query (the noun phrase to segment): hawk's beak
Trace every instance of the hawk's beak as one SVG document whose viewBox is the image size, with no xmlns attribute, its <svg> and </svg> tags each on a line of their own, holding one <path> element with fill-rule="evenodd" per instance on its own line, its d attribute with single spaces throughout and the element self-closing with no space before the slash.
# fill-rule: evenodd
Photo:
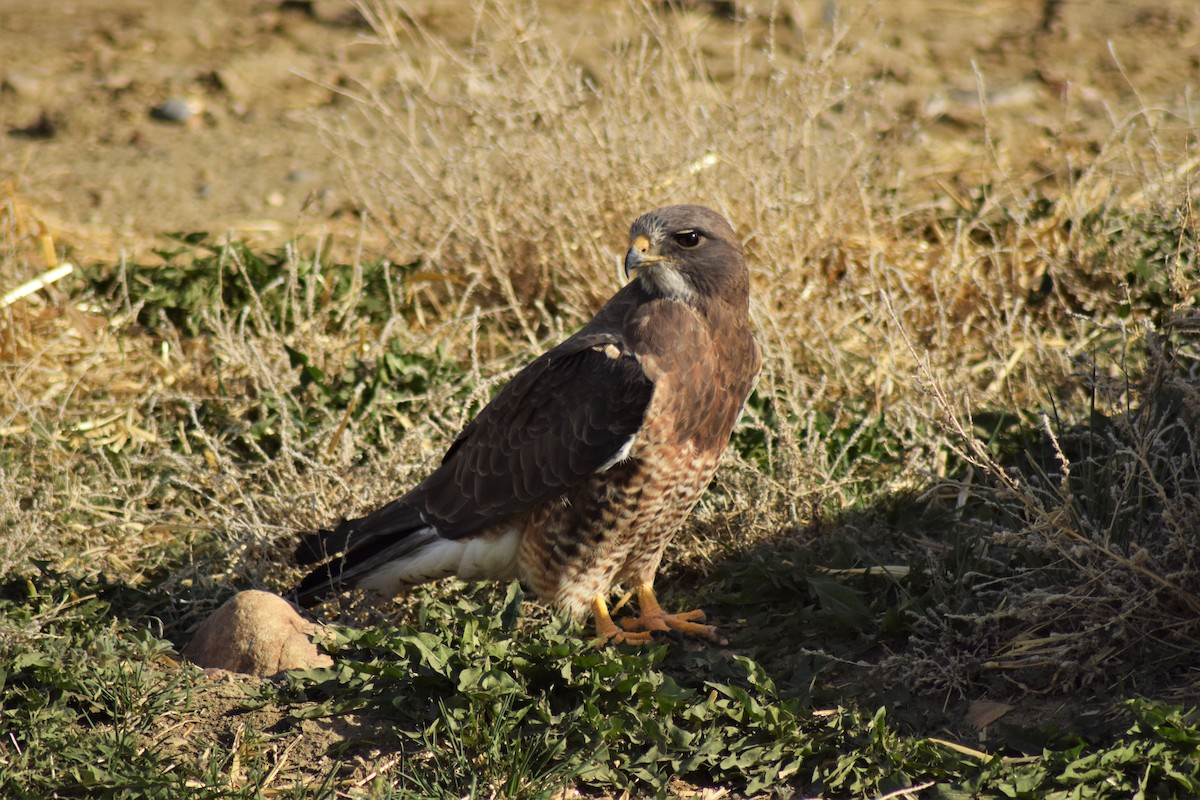
<svg viewBox="0 0 1200 800">
<path fill-rule="evenodd" d="M 642 234 L 633 239 L 625 258 L 625 272 L 627 278 L 631 278 L 637 273 L 646 267 L 663 259 L 652 248 L 650 240 L 646 235 Z"/>
</svg>

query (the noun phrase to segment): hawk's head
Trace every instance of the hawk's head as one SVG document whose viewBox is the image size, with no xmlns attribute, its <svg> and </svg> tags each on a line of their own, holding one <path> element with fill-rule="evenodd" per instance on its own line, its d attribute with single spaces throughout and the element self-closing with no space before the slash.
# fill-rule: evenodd
<svg viewBox="0 0 1200 800">
<path fill-rule="evenodd" d="M 723 216 L 705 207 L 694 205 L 677 205 L 656 209 L 637 218 L 630 228 L 630 247 L 625 258 L 626 276 L 637 279 L 648 293 L 695 305 L 714 299 L 747 306 L 749 283 L 742 245 Z"/>
</svg>

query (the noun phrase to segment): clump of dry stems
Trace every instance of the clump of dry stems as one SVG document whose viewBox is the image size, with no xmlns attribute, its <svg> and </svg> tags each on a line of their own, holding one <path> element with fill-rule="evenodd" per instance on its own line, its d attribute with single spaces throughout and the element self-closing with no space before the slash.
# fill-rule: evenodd
<svg viewBox="0 0 1200 800">
<path fill-rule="evenodd" d="M 465 418 L 449 387 L 420 398 L 391 441 L 366 449 L 364 431 L 338 414 L 314 437 L 280 419 L 282 447 L 270 460 L 246 461 L 195 417 L 202 404 L 250 404 L 289 393 L 298 379 L 282 345 L 300 348 L 322 366 L 375 352 L 397 338 L 415 352 L 448 352 L 464 364 L 473 397 L 484 399 L 508 370 L 579 324 L 619 285 L 617 266 L 627 224 L 640 212 L 671 202 L 700 202 L 722 211 L 745 238 L 754 274 L 753 313 L 768 361 L 745 425 L 762 430 L 768 445 L 764 463 L 732 458 L 723 478 L 733 500 L 700 508 L 701 529 L 717 515 L 738 513 L 739 534 L 719 543 L 684 537 L 684 557 L 699 561 L 772 537 L 801 537 L 809 519 L 952 484 L 961 510 L 976 501 L 1000 507 L 988 547 L 1036 547 L 1053 554 L 1054 580 L 1029 571 L 980 594 L 993 608 L 967 621 L 968 634 L 918 629 L 912 645 L 942 664 L 961 663 L 938 648 L 973 654 L 974 670 L 930 680 L 960 688 L 979 677 L 979 663 L 1018 668 L 1028 655 L 1078 663 L 1078 681 L 1101 680 L 1107 653 L 1130 654 L 1141 640 L 1194 649 L 1200 590 L 1193 561 L 1200 487 L 1194 445 L 1197 399 L 1194 304 L 1179 290 L 1165 309 L 1129 308 L 1129 265 L 1110 258 L 1127 240 L 1106 232 L 1154 214 L 1182 214 L 1178 281 L 1196 280 L 1191 188 L 1196 170 L 1185 126 L 1134 104 L 1129 119 L 1038 130 L 1036 164 L 993 137 L 1021 121 L 988 106 L 987 74 L 967 76 L 979 92 L 966 123 L 945 127 L 918 85 L 904 92 L 883 80 L 870 10 L 815 26 L 772 5 L 737 21 L 634 2 L 622 7 L 599 44 L 564 38 L 533 7 L 511 1 L 478 6 L 469 35 L 449 38 L 400 1 L 370 0 L 361 6 L 387 79 L 343 87 L 343 114 L 323 123 L 371 223 L 387 236 L 393 261 L 420 263 L 392 288 L 397 317 L 381 328 L 335 314 L 332 303 L 301 304 L 310 318 L 288 329 L 256 309 L 212 309 L 206 343 L 141 335 L 119 309 L 84 310 L 65 294 L 0 311 L 5 451 L 0 507 L 8 525 L 27 532 L 0 567 L 12 568 L 26 552 L 85 552 L 132 568 L 166 536 L 215 531 L 233 554 L 218 574 L 187 576 L 187 581 L 281 583 L 274 561 L 293 532 L 373 505 L 419 474 Z M 986 448 L 972 422 L 976 413 L 999 410 L 1043 416 L 1048 454 L 1034 475 Z M 854 462 L 834 439 L 867 435 L 883 419 L 894 457 L 888 464 Z M 1081 458 L 1063 443 L 1082 425 L 1097 447 Z M 1087 514 L 1089 494 L 1114 497 L 1105 518 Z M 11 280 L 23 256 L 10 243 L 0 275 Z M 1130 380 L 1116 396 L 1100 385 L 1111 375 Z M 182 424 L 184 451 L 164 444 Z M 1092 394 L 1101 399 L 1102 430 L 1091 413 Z M 1125 638 L 1101 648 L 1117 624 Z"/>
</svg>

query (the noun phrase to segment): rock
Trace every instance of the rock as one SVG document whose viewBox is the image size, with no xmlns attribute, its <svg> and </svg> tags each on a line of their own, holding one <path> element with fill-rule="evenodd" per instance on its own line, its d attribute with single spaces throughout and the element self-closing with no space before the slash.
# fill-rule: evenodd
<svg viewBox="0 0 1200 800">
<path fill-rule="evenodd" d="M 251 92 L 246 82 L 233 70 L 226 68 L 221 68 L 213 71 L 210 76 L 210 82 L 220 91 L 226 94 L 232 99 L 239 102 L 247 102 L 251 96 Z"/>
<path fill-rule="evenodd" d="M 127 91 L 134 85 L 134 80 L 131 74 L 122 72 L 116 72 L 105 75 L 100 81 L 100 86 L 109 91 L 115 94 Z"/>
<path fill-rule="evenodd" d="M 150 116 L 158 120 L 182 124 L 187 122 L 200 110 L 196 102 L 179 98 L 171 98 L 151 109 Z"/>
<path fill-rule="evenodd" d="M 277 595 L 263 591 L 251 590 L 240 592 L 215 611 L 200 627 L 192 641 L 182 650 L 182 656 L 200 667 L 220 669 L 259 676 L 272 676 L 282 671 L 330 666 L 333 662 L 329 656 L 319 652 L 311 638 L 317 626 L 303 619 L 287 601 Z"/>
<path fill-rule="evenodd" d="M 32 98 L 38 97 L 42 92 L 42 82 L 35 77 L 27 74 L 15 71 L 8 71 L 0 81 L 0 90 L 11 93 L 19 97 Z"/>
<path fill-rule="evenodd" d="M 16 137 L 37 140 L 45 140 L 54 138 L 60 132 L 61 124 L 56 115 L 43 110 L 37 119 L 24 126 L 9 129 L 9 135 Z"/>
</svg>

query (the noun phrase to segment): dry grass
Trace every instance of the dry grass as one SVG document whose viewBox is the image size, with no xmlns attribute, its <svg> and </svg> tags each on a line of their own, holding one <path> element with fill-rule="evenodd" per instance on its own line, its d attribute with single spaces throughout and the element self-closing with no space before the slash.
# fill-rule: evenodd
<svg viewBox="0 0 1200 800">
<path fill-rule="evenodd" d="M 148 575 L 173 547 L 169 585 L 206 606 L 229 584 L 287 584 L 278 565 L 294 532 L 373 505 L 415 477 L 511 368 L 581 323 L 616 286 L 625 227 L 638 212 L 673 201 L 703 202 L 724 212 L 746 239 L 754 270 L 753 309 L 768 361 L 746 424 L 764 440 L 762 457 L 736 453 L 696 521 L 715 541 L 685 536 L 681 561 L 700 566 L 765 542 L 839 534 L 838 518 L 916 492 L 951 500 L 963 530 L 985 532 L 983 567 L 1005 574 L 969 615 L 949 600 L 912 632 L 912 648 L 888 665 L 914 684 L 964 692 L 993 669 L 1045 687 L 1107 684 L 1111 663 L 1133 664 L 1139 646 L 1194 651 L 1199 590 L 1193 561 L 1199 488 L 1195 458 L 1196 143 L 1188 110 L 1155 106 L 1114 56 L 1089 101 L 1058 94 L 1052 77 L 1031 83 L 990 53 L 946 79 L 910 49 L 887 49 L 891 11 L 867 6 L 824 26 L 789 6 L 747 4 L 743 21 L 633 2 L 615 11 L 598 42 L 569 39 L 531 7 L 513 1 L 479 6 L 463 34 L 447 34 L 401 3 L 380 0 L 362 5 L 374 29 L 371 56 L 387 67 L 388 80 L 343 88 L 342 116 L 326 121 L 330 144 L 343 154 L 347 178 L 398 263 L 420 260 L 388 287 L 392 317 L 384 324 L 355 315 L 355 291 L 331 295 L 327 278 L 303 278 L 296 255 L 280 280 L 294 301 L 283 316 L 258 303 L 206 311 L 204 338 L 136 326 L 136 307 L 93 305 L 78 282 L 0 309 L 1 514 L 18 536 L 0 559 L 2 573 L 37 555 L 80 559 L 89 568 Z M 462 377 L 362 420 L 332 407 L 316 426 L 297 421 L 298 377 L 285 343 L 330 373 L 350 356 L 374 358 L 396 342 L 403 351 L 459 362 Z M 1047 418 L 1041 474 L 989 447 L 976 418 L 996 410 Z M 4 287 L 33 275 L 29 235 L 9 225 L 0 267 Z M 898 533 L 893 556 L 936 561 L 942 546 L 912 529 Z M 1039 552 L 1053 568 L 1008 574 L 1007 551 Z M 1072 43 L 1030 27 L 1028 49 L 1070 55 Z M 256 453 L 250 422 L 272 407 L 272 450 Z M 999 48 L 1013 31 L 991 28 L 982 8 L 970 23 Z M 1089 495 L 1116 496 L 1107 517 L 1084 514 Z M 1132 264 L 1157 247 L 1153 275 L 1131 280 Z M 1065 443 L 1076 434 L 1101 439 L 1083 456 Z M 1089 20 L 1073 19 L 1077 35 L 1095 38 Z M 180 560 L 179 544 L 207 549 Z M 1105 649 L 1116 624 L 1125 639 Z M 1108 421 L 1098 433 L 1092 402 Z"/>
</svg>

